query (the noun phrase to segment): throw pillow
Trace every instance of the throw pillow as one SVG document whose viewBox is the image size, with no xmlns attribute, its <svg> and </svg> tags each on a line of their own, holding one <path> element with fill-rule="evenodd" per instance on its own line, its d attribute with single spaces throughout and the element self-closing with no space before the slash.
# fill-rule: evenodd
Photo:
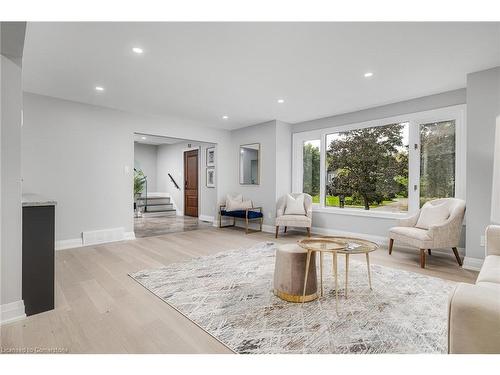
<svg viewBox="0 0 500 375">
<path fill-rule="evenodd" d="M 240 194 L 234 195 L 227 194 L 226 197 L 226 204 L 225 202 L 226 210 L 228 211 L 235 210 L 230 208 L 240 205 L 239 204 L 242 202 L 242 195 Z"/>
<path fill-rule="evenodd" d="M 441 204 L 437 205 L 428 204 L 423 207 L 420 213 L 419 218 L 417 222 L 416 227 L 422 229 L 428 229 L 432 226 L 441 224 L 448 219 L 449 215 L 449 209 L 445 203 Z"/>
<path fill-rule="evenodd" d="M 251 200 L 247 200 L 243 201 L 242 198 L 241 194 L 240 194 L 235 197 L 232 197 L 228 195 L 226 201 L 226 211 L 232 211 L 243 210 L 251 208 L 253 208 L 253 203 Z"/>
<path fill-rule="evenodd" d="M 245 210 L 246 209 L 253 208 L 253 202 L 250 200 L 246 200 L 241 202 L 241 209 Z"/>
<path fill-rule="evenodd" d="M 305 215 L 304 200 L 304 194 L 298 195 L 295 199 L 292 195 L 288 194 L 286 198 L 286 202 L 285 215 Z"/>
</svg>

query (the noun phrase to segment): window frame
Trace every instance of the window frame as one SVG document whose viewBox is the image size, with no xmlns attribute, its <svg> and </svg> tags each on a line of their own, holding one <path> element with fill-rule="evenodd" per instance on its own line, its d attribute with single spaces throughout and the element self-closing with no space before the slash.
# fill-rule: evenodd
<svg viewBox="0 0 500 375">
<path fill-rule="evenodd" d="M 420 125 L 429 123 L 455 120 L 455 197 L 465 199 L 466 193 L 466 105 L 462 104 L 425 111 L 405 114 L 367 121 L 294 133 L 292 137 L 292 191 L 301 193 L 303 189 L 303 145 L 305 141 L 320 140 L 320 203 L 313 203 L 313 211 L 347 215 L 392 218 L 399 218 L 406 217 L 419 211 L 420 191 Z M 399 213 L 366 210 L 354 208 L 325 207 L 326 159 L 326 138 L 329 134 L 358 129 L 375 127 L 404 122 L 409 122 L 409 171 L 408 194 L 408 211 Z"/>
</svg>

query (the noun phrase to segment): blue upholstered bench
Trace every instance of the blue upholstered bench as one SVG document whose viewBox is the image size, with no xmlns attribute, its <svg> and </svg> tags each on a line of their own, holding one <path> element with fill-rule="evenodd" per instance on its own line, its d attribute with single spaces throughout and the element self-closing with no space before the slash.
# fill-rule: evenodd
<svg viewBox="0 0 500 375">
<path fill-rule="evenodd" d="M 249 208 L 244 210 L 226 211 L 225 206 L 221 205 L 219 211 L 219 228 L 230 227 L 235 226 L 236 219 L 241 219 L 245 220 L 246 225 L 245 227 L 245 231 L 248 235 L 249 231 L 248 225 L 250 221 L 255 220 L 260 220 L 259 231 L 262 231 L 263 215 L 262 211 L 262 207 L 257 207 Z M 228 225 L 222 226 L 222 217 L 228 217 L 233 218 L 233 225 Z"/>
</svg>

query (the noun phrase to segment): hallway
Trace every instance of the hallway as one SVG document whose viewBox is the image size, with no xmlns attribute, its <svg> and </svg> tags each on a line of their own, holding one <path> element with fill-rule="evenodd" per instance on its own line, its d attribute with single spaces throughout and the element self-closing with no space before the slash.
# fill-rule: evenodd
<svg viewBox="0 0 500 375">
<path fill-rule="evenodd" d="M 212 225 L 211 223 L 202 221 L 195 217 L 185 216 L 164 216 L 160 217 L 144 217 L 134 218 L 134 229 L 136 238 L 140 238 L 157 236 L 165 234 L 181 232 L 193 230 L 210 228 Z"/>
</svg>

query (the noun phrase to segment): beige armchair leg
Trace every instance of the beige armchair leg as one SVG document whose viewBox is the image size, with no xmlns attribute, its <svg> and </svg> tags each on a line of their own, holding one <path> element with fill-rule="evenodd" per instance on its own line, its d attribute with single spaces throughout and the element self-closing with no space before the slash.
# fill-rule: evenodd
<svg viewBox="0 0 500 375">
<path fill-rule="evenodd" d="M 462 261 L 458 252 L 457 248 L 455 247 L 452 248 L 452 249 L 456 258 L 457 262 L 458 262 L 459 266 L 462 266 Z"/>
<path fill-rule="evenodd" d="M 393 254 L 392 253 L 393 246 L 394 240 L 391 238 L 389 242 L 389 255 Z"/>
<path fill-rule="evenodd" d="M 275 238 L 278 238 L 279 226 L 276 226 Z"/>
<path fill-rule="evenodd" d="M 421 268 L 425 268 L 425 259 L 426 255 L 425 253 L 425 249 L 420 249 L 420 266 Z"/>
</svg>

